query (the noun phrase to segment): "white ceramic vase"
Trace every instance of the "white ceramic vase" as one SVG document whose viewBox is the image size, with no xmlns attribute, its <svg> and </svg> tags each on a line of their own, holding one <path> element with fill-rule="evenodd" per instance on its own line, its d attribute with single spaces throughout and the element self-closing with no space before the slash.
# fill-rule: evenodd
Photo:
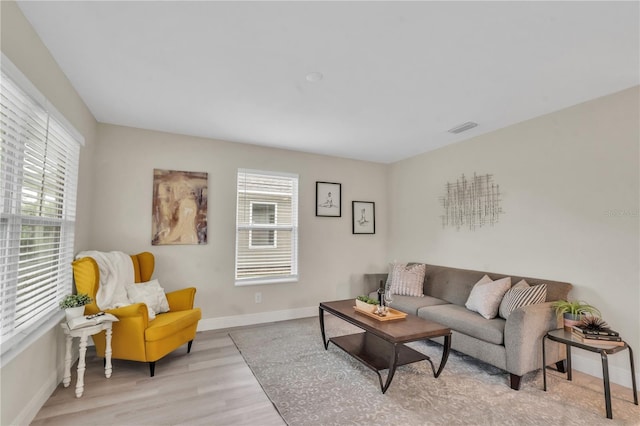
<svg viewBox="0 0 640 426">
<path fill-rule="evenodd" d="M 66 308 L 65 310 L 66 320 L 68 321 L 74 318 L 76 318 L 84 315 L 85 306 L 81 306 L 77 307 L 71 308 Z"/>
</svg>

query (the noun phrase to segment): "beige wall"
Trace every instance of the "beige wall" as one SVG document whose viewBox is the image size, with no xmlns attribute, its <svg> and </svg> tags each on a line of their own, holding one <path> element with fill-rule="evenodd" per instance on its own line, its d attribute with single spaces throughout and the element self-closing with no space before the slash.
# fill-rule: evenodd
<svg viewBox="0 0 640 426">
<path fill-rule="evenodd" d="M 390 259 L 423 261 L 435 264 L 567 281 L 575 285 L 570 298 L 583 299 L 601 309 L 604 318 L 613 328 L 618 329 L 633 348 L 640 348 L 639 221 L 639 88 L 628 90 L 534 119 L 393 164 L 390 169 L 389 205 L 402 207 L 390 210 Z M 455 182 L 460 175 L 472 176 L 474 172 L 478 174 L 493 174 L 496 183 L 500 185 L 504 213 L 496 225 L 475 230 L 443 228 L 440 217 L 442 210 L 439 200 L 446 182 Z M 627 355 L 611 356 L 612 380 L 631 386 Z M 575 367 L 596 375 L 601 375 L 600 358 L 575 350 Z M 636 350 L 636 365 L 640 365 Z"/>
<path fill-rule="evenodd" d="M 100 250 L 120 250 L 132 253 L 151 250 L 156 256 L 156 277 L 167 290 L 189 285 L 197 286 L 196 304 L 202 308 L 204 320 L 200 328 L 214 327 L 223 324 L 215 318 L 252 315 L 266 312 L 304 309 L 315 314 L 319 301 L 354 296 L 360 291 L 362 273 L 378 271 L 385 263 L 387 229 L 386 166 L 378 164 L 150 131 L 104 124 L 100 124 L 96 155 L 93 215 L 94 225 L 91 241 L 92 248 Z M 299 283 L 294 283 L 239 287 L 234 286 L 236 190 L 236 176 L 238 168 L 299 173 Z M 151 246 L 152 185 L 154 168 L 208 173 L 208 245 L 181 245 Z M 342 218 L 315 217 L 315 181 L 338 182 L 342 184 Z M 375 201 L 376 205 L 376 235 L 351 235 L 351 200 Z M 254 292 L 262 292 L 262 304 L 254 303 Z"/>
<path fill-rule="evenodd" d="M 91 204 L 92 168 L 93 147 L 95 143 L 97 124 L 91 113 L 75 91 L 66 77 L 14 2 L 3 0 L 0 4 L 1 26 L 1 50 L 21 71 L 76 128 L 85 137 L 85 147 L 81 150 L 76 237 L 76 249 L 87 248 L 90 236 L 91 217 L 89 213 Z M 55 323 L 50 330 L 44 330 L 44 334 L 12 360 L 2 364 L 0 375 L 0 424 L 7 425 L 28 421 L 38 410 L 61 379 L 64 351 L 64 339 Z"/>
</svg>

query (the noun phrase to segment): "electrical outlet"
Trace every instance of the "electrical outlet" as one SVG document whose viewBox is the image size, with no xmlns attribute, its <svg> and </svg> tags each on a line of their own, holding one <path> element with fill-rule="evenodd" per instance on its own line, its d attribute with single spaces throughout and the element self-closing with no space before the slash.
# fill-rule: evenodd
<svg viewBox="0 0 640 426">
<path fill-rule="evenodd" d="M 262 302 L 262 296 L 261 292 L 256 292 L 254 296 L 255 303 L 257 304 Z"/>
</svg>

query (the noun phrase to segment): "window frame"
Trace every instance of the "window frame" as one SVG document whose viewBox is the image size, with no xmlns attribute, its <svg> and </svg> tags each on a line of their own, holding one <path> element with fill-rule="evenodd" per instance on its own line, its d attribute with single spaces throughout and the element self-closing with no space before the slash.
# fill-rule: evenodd
<svg viewBox="0 0 640 426">
<path fill-rule="evenodd" d="M 257 285 L 291 282 L 298 282 L 298 246 L 299 242 L 298 217 L 299 204 L 298 199 L 299 175 L 291 173 L 246 169 L 241 168 L 237 169 L 236 192 L 236 240 L 234 274 L 234 286 Z M 251 218 L 246 217 L 247 211 L 252 212 L 250 206 L 252 202 L 263 204 L 268 204 L 273 202 L 260 199 L 252 199 L 250 194 L 270 194 L 268 186 L 262 187 L 262 191 L 247 189 L 247 186 L 256 181 L 249 182 L 247 178 L 268 178 L 288 180 L 291 187 L 290 200 L 291 215 L 290 222 L 285 223 L 280 220 L 283 216 L 280 207 L 276 201 L 276 224 L 251 224 Z M 244 249 L 256 253 L 261 250 L 268 251 L 284 250 L 290 260 L 289 269 L 291 273 L 273 274 L 266 272 L 262 275 L 258 273 L 240 273 L 240 266 L 247 261 L 241 254 L 241 236 L 244 231 L 249 237 Z M 251 247 L 251 229 L 263 229 L 274 230 L 274 246 L 267 246 Z M 288 250 L 278 244 L 278 239 L 286 236 L 277 231 L 290 232 L 290 249 Z M 246 186 L 241 190 L 242 182 Z M 241 202 L 245 206 L 242 212 Z M 279 197 L 286 194 L 279 192 Z M 264 265 L 266 269 L 270 265 Z"/>
<path fill-rule="evenodd" d="M 278 248 L 277 241 L 278 233 L 277 229 L 273 229 L 271 225 L 278 225 L 277 214 L 278 210 L 277 208 L 278 204 L 274 202 L 250 201 L 250 222 L 253 228 L 249 230 L 249 249 L 254 249 L 258 250 L 272 248 Z M 254 205 L 270 205 L 274 206 L 274 224 L 254 222 Z M 261 245 L 259 244 L 254 244 L 253 235 L 254 237 L 253 231 L 267 231 L 272 233 L 270 238 L 273 239 L 273 243 Z"/>
</svg>

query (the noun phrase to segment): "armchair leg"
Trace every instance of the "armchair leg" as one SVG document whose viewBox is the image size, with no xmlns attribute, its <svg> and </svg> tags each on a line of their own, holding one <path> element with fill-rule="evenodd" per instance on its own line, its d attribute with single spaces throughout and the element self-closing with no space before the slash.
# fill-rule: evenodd
<svg viewBox="0 0 640 426">
<path fill-rule="evenodd" d="M 188 349 L 187 353 L 190 353 L 193 341 L 194 340 L 192 340 L 188 342 Z"/>
<path fill-rule="evenodd" d="M 562 373 L 566 373 L 567 372 L 566 367 L 566 360 L 562 360 L 557 362 L 556 363 L 556 367 L 558 372 Z"/>
<path fill-rule="evenodd" d="M 515 390 L 519 390 L 520 388 L 522 376 L 518 376 L 514 374 L 510 374 L 510 384 L 512 389 Z"/>
<path fill-rule="evenodd" d="M 155 362 L 149 362 L 150 373 L 150 377 L 154 377 L 155 371 Z"/>
</svg>

